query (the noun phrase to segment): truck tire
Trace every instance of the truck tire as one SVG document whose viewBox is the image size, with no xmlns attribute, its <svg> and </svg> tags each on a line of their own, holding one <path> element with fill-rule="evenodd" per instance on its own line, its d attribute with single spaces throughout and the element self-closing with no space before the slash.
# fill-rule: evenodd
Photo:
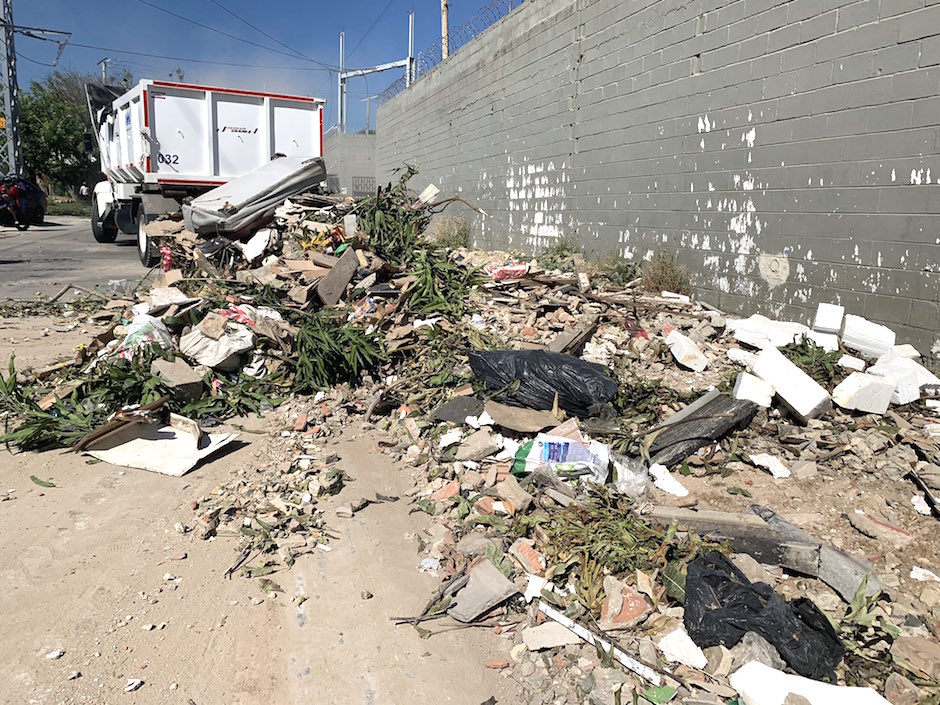
<svg viewBox="0 0 940 705">
<path fill-rule="evenodd" d="M 142 205 L 138 208 L 137 227 L 137 249 L 139 258 L 144 267 L 151 268 L 156 265 L 159 259 L 159 253 L 147 235 L 143 226 L 149 221 L 146 212 Z"/>
<path fill-rule="evenodd" d="M 118 231 L 117 227 L 111 216 L 103 221 L 98 218 L 97 213 L 97 206 L 93 197 L 92 203 L 91 228 L 96 241 L 100 243 L 111 243 L 115 242 Z"/>
</svg>

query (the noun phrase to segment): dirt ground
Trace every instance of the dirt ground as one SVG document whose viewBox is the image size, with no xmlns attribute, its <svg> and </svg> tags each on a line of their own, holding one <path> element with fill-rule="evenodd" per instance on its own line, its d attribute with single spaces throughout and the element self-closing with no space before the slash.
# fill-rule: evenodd
<svg viewBox="0 0 940 705">
<path fill-rule="evenodd" d="M 351 519 L 337 518 L 334 507 L 374 493 L 405 495 L 414 485 L 412 476 L 375 449 L 375 439 L 351 430 L 335 450 L 353 481 L 324 507 L 330 528 L 339 535 L 328 552 L 301 557 L 290 572 L 274 575 L 285 591 L 274 599 L 260 590 L 256 581 L 222 577 L 236 556 L 234 537 L 203 541 L 174 529 L 176 522 L 193 522 L 192 502 L 206 495 L 240 469 L 248 469 L 270 455 L 269 442 L 278 432 L 275 414 L 272 430 L 244 434 L 233 449 L 180 479 L 118 468 L 68 452 L 14 455 L 0 450 L 0 614 L 5 615 L 0 635 L 0 702 L 66 705 L 124 702 L 189 704 L 457 702 L 521 702 L 519 684 L 483 666 L 487 660 L 506 656 L 511 645 L 483 627 L 448 631 L 423 641 L 412 627 L 395 625 L 392 618 L 418 614 L 439 580 L 418 572 L 418 537 L 429 523 L 423 513 L 409 514 L 407 502 L 371 506 Z M 16 349 L 18 366 L 46 364 L 87 338 L 80 325 L 71 333 L 56 333 L 49 319 L 5 320 L 0 327 L 0 358 Z M 144 679 L 144 686 L 130 694 L 123 693 L 128 679 Z M 263 429 L 273 421 L 235 420 L 247 428 Z M 56 483 L 54 488 L 39 487 L 30 480 L 31 475 Z M 44 656 L 60 648 L 66 654 L 54 660 Z"/>
</svg>

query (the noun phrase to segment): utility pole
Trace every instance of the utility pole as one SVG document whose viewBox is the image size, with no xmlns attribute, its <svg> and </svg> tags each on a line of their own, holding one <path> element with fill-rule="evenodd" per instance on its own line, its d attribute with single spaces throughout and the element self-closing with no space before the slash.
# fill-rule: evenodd
<svg viewBox="0 0 940 705">
<path fill-rule="evenodd" d="M 337 110 L 339 131 L 340 133 L 345 132 L 345 102 L 346 86 L 343 77 L 345 66 L 345 33 L 340 31 L 339 40 L 340 44 L 339 53 L 339 65 L 340 71 L 339 73 Z"/>
<path fill-rule="evenodd" d="M 449 15 L 448 0 L 441 0 L 441 42 L 442 60 L 446 60 L 449 55 Z"/>
<path fill-rule="evenodd" d="M 360 100 L 360 102 L 366 102 L 366 116 L 367 120 L 366 127 L 366 134 L 369 134 L 371 130 L 370 128 L 371 124 L 371 102 L 378 96 L 374 95 L 372 96 L 368 96 Z"/>
<path fill-rule="evenodd" d="M 102 84 L 107 84 L 107 64 L 112 62 L 112 58 L 102 58 L 98 63 L 101 67 Z"/>
<path fill-rule="evenodd" d="M 21 174 L 23 170 L 23 157 L 19 123 L 18 86 L 16 72 L 16 56 L 14 44 L 14 29 L 12 11 L 12 0 L 2 0 L 3 42 L 3 101 L 0 130 L 0 157 L 8 174 Z"/>
</svg>

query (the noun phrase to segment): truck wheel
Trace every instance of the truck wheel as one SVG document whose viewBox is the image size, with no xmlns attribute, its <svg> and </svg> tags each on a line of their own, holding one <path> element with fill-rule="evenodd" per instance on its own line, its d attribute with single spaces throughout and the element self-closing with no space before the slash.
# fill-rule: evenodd
<svg viewBox="0 0 940 705">
<path fill-rule="evenodd" d="M 97 206 L 93 198 L 92 204 L 91 227 L 95 240 L 100 243 L 111 243 L 115 242 L 117 236 L 118 230 L 111 217 L 104 221 L 100 220 L 97 215 Z"/>
<path fill-rule="evenodd" d="M 146 213 L 142 205 L 139 209 L 137 221 L 137 248 L 140 261 L 144 267 L 150 268 L 156 265 L 159 259 L 159 254 L 147 235 L 144 226 L 148 221 Z"/>
</svg>

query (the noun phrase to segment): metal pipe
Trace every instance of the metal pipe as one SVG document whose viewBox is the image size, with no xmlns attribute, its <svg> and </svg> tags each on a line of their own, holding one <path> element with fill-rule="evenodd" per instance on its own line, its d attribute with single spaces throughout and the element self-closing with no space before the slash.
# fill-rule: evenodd
<svg viewBox="0 0 940 705">
<path fill-rule="evenodd" d="M 345 90 L 344 61 L 344 51 L 345 35 L 342 31 L 339 36 L 340 41 L 339 58 L 339 64 L 340 70 L 338 78 L 337 111 L 337 123 L 340 133 L 345 132 L 345 112 L 344 108 L 345 104 L 344 100 Z"/>
<path fill-rule="evenodd" d="M 410 86 L 415 79 L 414 62 L 414 11 L 412 10 L 409 14 L 409 40 L 408 61 L 406 73 L 406 86 Z"/>
</svg>

